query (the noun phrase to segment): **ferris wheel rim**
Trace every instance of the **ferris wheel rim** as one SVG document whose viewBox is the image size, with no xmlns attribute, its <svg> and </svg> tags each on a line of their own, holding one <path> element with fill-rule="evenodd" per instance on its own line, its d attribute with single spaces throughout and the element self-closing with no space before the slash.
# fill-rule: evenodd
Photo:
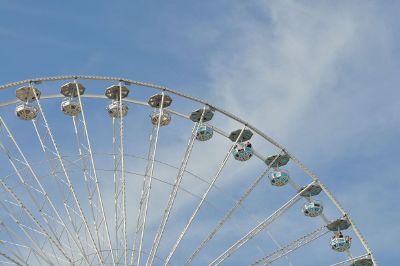
<svg viewBox="0 0 400 266">
<path fill-rule="evenodd" d="M 4 90 L 26 84 L 38 84 L 45 82 L 71 80 L 91 80 L 115 82 L 123 83 L 127 85 L 133 85 L 150 88 L 170 93 L 188 100 L 202 104 L 230 118 L 250 129 L 258 135 L 288 155 L 293 162 L 312 178 L 314 182 L 321 186 L 322 189 L 337 208 L 348 220 L 352 226 L 353 230 L 373 261 L 375 265 L 378 265 L 365 239 L 354 223 L 351 219 L 348 213 L 328 189 L 320 180 L 317 175 L 316 175 L 282 145 L 263 132 L 242 119 L 218 107 L 203 100 L 182 93 L 164 86 L 124 78 L 103 76 L 71 75 L 66 76 L 56 76 L 37 78 L 8 83 L 0 86 L 0 90 Z M 13 101 L 0 102 L 0 108 L 17 103 L 19 100 L 11 100 Z M 82 95 L 83 98 L 107 99 L 103 95 Z M 134 100 L 135 99 L 124 99 L 124 101 L 141 105 L 147 105 L 146 103 Z M 49 96 L 43 96 L 42 99 L 50 99 L 61 98 L 64 96 L 56 95 L 51 95 Z M 172 110 L 172 113 L 183 116 L 181 114 L 177 113 Z"/>
</svg>

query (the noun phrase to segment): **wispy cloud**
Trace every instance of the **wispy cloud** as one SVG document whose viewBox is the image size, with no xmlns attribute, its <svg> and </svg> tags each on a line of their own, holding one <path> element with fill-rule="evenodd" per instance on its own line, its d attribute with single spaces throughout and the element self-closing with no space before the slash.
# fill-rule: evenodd
<svg viewBox="0 0 400 266">
<path fill-rule="evenodd" d="M 210 90 L 214 92 L 218 104 L 249 121 L 278 140 L 306 161 L 310 167 L 327 176 L 321 176 L 322 181 L 331 185 L 335 193 L 349 194 L 343 198 L 345 205 L 350 205 L 350 213 L 354 210 L 356 220 L 363 223 L 363 211 L 371 218 L 383 208 L 390 212 L 390 197 L 380 197 L 377 205 L 371 205 L 368 210 L 364 210 L 361 202 L 375 201 L 374 193 L 364 193 L 360 204 L 352 204 L 351 196 L 368 191 L 376 191 L 376 185 L 382 184 L 383 191 L 391 183 L 399 184 L 394 177 L 383 174 L 391 181 L 381 183 L 381 177 L 365 173 L 369 181 L 360 186 L 351 182 L 358 182 L 357 173 L 353 166 L 361 161 L 380 164 L 387 154 L 395 154 L 395 148 L 387 145 L 394 137 L 394 132 L 398 132 L 400 96 L 396 89 L 399 79 L 392 70 L 397 64 L 392 56 L 397 43 L 393 32 L 388 25 L 393 17 L 383 15 L 382 7 L 372 2 L 320 3 L 316 4 L 294 1 L 274 1 L 248 4 L 238 4 L 229 9 L 216 28 L 212 29 L 214 39 L 209 41 L 219 43 L 220 47 L 212 51 L 209 58 Z M 389 225 L 390 217 L 378 217 L 376 222 L 364 227 L 370 235 L 384 223 Z M 349 182 L 340 182 L 346 187 L 339 187 L 331 178 L 347 178 Z M 372 243 L 373 247 L 384 253 L 387 246 L 381 248 L 380 243 Z M 340 168 L 347 168 L 349 176 L 341 176 Z M 331 172 L 334 165 L 336 172 Z M 397 193 L 395 188 L 390 193 Z"/>
</svg>

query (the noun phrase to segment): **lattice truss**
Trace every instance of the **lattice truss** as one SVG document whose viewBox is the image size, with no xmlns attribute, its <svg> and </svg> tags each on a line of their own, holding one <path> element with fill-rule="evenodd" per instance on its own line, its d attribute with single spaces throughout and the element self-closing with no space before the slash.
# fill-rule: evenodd
<svg viewBox="0 0 400 266">
<path fill-rule="evenodd" d="M 157 85 L 119 78 L 79 76 L 44 78 L 17 82 L 0 86 L 1 98 L 0 107 L 0 210 L 0 262 L 5 265 L 218 265 L 266 265 L 278 263 L 285 265 L 315 265 L 326 259 L 325 265 L 378 265 L 365 240 L 349 215 L 318 177 L 307 168 L 284 147 L 243 120 L 209 103 Z M 293 175 L 283 168 L 292 169 Z"/>
</svg>

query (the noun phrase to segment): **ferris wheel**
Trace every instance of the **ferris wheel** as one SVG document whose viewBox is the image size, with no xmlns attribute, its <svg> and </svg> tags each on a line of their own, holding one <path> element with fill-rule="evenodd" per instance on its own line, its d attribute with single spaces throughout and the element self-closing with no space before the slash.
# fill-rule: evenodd
<svg viewBox="0 0 400 266">
<path fill-rule="evenodd" d="M 2 265 L 268 265 L 344 265 L 361 266 L 378 265 L 370 248 L 348 213 L 316 175 L 284 147 L 247 122 L 214 105 L 162 86 L 122 78 L 91 76 L 59 76 L 20 81 L 0 86 L 0 170 L 0 261 Z"/>
</svg>

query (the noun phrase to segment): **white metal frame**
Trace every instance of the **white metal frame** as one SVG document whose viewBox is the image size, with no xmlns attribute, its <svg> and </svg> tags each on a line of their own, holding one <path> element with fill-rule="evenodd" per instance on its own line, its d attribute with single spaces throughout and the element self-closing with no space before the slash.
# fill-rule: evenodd
<svg viewBox="0 0 400 266">
<path fill-rule="evenodd" d="M 149 148 L 148 163 L 144 177 L 135 235 L 130 260 L 128 260 L 128 245 L 126 203 L 126 173 L 124 163 L 124 120 L 122 114 L 122 104 L 120 106 L 120 119 L 113 118 L 114 135 L 113 140 L 114 151 L 115 219 L 115 244 L 118 248 L 113 247 L 99 181 L 83 106 L 82 98 L 105 99 L 103 95 L 81 95 L 77 88 L 82 120 L 72 117 L 76 138 L 84 172 L 89 197 L 95 194 L 96 202 L 90 201 L 91 215 L 94 225 L 90 225 L 79 201 L 65 165 L 66 160 L 60 152 L 41 105 L 41 100 L 60 98 L 60 95 L 43 95 L 40 100 L 35 96 L 40 116 L 33 121 L 33 126 L 44 153 L 54 173 L 54 179 L 64 193 L 68 189 L 68 197 L 61 192 L 69 218 L 69 223 L 66 223 L 58 212 L 52 200 L 41 184 L 37 175 L 2 118 L 0 118 L 1 126 L 5 128 L 21 158 L 21 162 L 27 166 L 39 187 L 36 191 L 54 212 L 55 216 L 41 211 L 40 206 L 32 192 L 36 187 L 27 183 L 14 162 L 20 160 L 11 156 L 6 145 L 1 144 L 3 153 L 8 156 L 9 161 L 38 210 L 44 223 L 36 217 L 1 177 L 0 183 L 3 189 L 14 202 L 7 204 L 18 204 L 23 212 L 37 228 L 32 228 L 21 223 L 11 209 L 7 207 L 5 202 L 0 202 L 0 206 L 17 225 L 32 244 L 24 243 L 38 259 L 51 264 L 53 257 L 59 265 L 64 261 L 71 263 L 77 259 L 68 255 L 68 250 L 78 250 L 81 258 L 87 264 L 105 264 L 104 247 L 109 251 L 113 265 L 120 264 L 120 255 L 126 265 L 139 265 L 143 247 L 143 242 L 154 169 L 161 118 L 153 128 Z M 350 223 L 355 234 L 365 248 L 367 256 L 373 261 L 374 265 L 378 265 L 366 241 L 348 214 L 335 197 L 314 173 L 284 147 L 256 128 L 245 121 L 219 108 L 204 101 L 158 85 L 120 78 L 92 76 L 62 76 L 58 77 L 48 77 L 22 81 L 1 85 L 0 90 L 27 84 L 31 86 L 49 81 L 73 80 L 78 88 L 77 80 L 99 80 L 119 83 L 121 102 L 122 102 L 122 83 L 161 90 L 162 98 L 159 112 L 160 118 L 164 111 L 163 104 L 164 94 L 169 93 L 200 104 L 217 112 L 243 125 L 242 130 L 249 129 L 270 143 L 283 153 L 289 155 L 291 161 L 312 178 L 312 184 L 318 184 L 330 200 Z M 178 191 L 194 144 L 196 131 L 202 123 L 202 117 L 199 123 L 195 123 L 177 175 L 150 251 L 145 265 L 153 265 L 161 241 Z M 295 196 L 270 216 L 264 220 L 215 259 L 209 265 L 218 265 L 233 254 L 245 243 L 263 230 L 301 198 L 299 191 Z M 206 201 L 207 197 L 225 166 L 234 146 L 239 141 L 240 135 L 228 151 L 220 166 L 176 241 L 163 264 L 169 265 L 174 254 L 200 209 Z M 234 205 L 224 216 L 204 240 L 187 259 L 185 265 L 189 265 L 197 255 L 241 205 L 247 197 L 267 174 L 271 166 L 267 166 L 266 170 L 262 172 Z M 295 241 L 291 244 L 280 249 L 274 253 L 274 258 L 285 256 L 294 250 L 321 236 L 320 231 L 317 235 L 312 233 Z M 43 235 L 53 246 L 52 255 L 43 250 L 32 235 L 34 231 Z M 13 257 L 0 251 L 1 256 L 16 264 L 27 263 L 20 255 L 13 251 Z M 56 157 L 65 178 L 57 177 L 56 170 L 52 164 L 52 156 Z M 89 158 L 90 172 L 83 161 L 84 149 Z M 127 98 L 123 102 L 143 105 L 147 103 Z M 0 103 L 0 107 L 16 104 L 16 99 Z M 290 184 L 296 191 L 301 187 L 291 179 Z M 219 134 L 227 136 L 225 132 L 208 123 Z M 188 116 L 169 109 L 171 113 L 188 119 Z M 122 218 L 117 215 L 118 206 L 122 206 Z M 38 122 L 41 118 L 46 132 L 43 132 Z M 96 262 L 88 255 L 89 251 L 97 256 Z M 83 236 L 89 237 L 89 243 L 83 244 Z M 270 261 L 268 256 L 254 263 Z M 261 159 L 266 159 L 255 150 L 254 154 Z M 326 225 L 329 221 L 323 214 L 321 217 Z M 55 222 L 62 229 L 56 229 L 51 221 Z M 80 139 L 79 132 L 84 135 L 85 143 Z M 102 216 L 100 222 L 96 218 L 98 213 Z M 349 252 L 349 262 L 354 260 Z M 76 218 L 80 218 L 80 223 L 76 223 Z M 119 245 L 121 235 L 123 245 Z M 119 133 L 115 130 L 119 124 Z M 8 233 L 13 230 L 8 226 Z M 116 176 L 118 169 L 120 178 Z M 121 248 L 123 254 L 118 255 Z"/>
</svg>

